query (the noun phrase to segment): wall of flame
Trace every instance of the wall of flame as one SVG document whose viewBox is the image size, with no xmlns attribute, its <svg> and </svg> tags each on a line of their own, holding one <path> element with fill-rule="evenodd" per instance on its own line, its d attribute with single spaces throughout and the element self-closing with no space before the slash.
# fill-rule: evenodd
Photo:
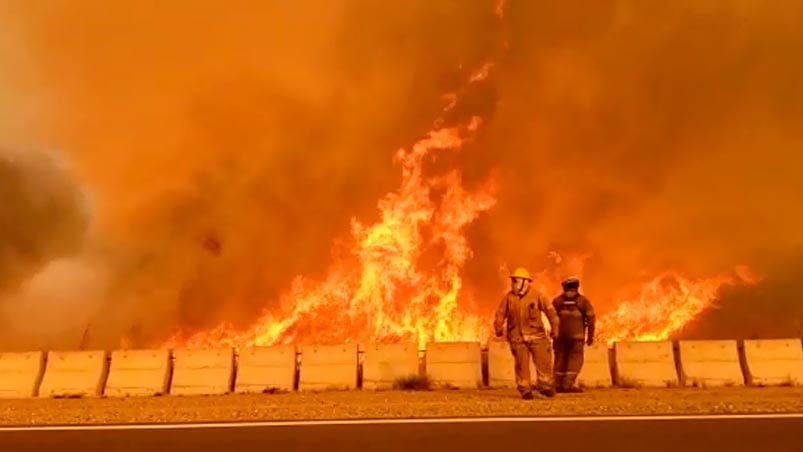
<svg viewBox="0 0 803 452">
<path fill-rule="evenodd" d="M 86 220 L 81 234 L 63 235 L 43 225 L 32 244 L 5 233 L 0 272 L 16 275 L 0 295 L 0 338 L 6 347 L 73 346 L 86 332 L 97 345 L 148 344 L 207 338 L 220 341 L 273 342 L 313 336 L 354 341 L 361 335 L 449 338 L 483 336 L 489 314 L 505 289 L 505 269 L 524 264 L 539 275 L 538 287 L 554 296 L 561 276 L 581 272 L 584 288 L 604 316 L 601 330 L 613 338 L 675 335 L 690 319 L 727 314 L 743 321 L 697 326 L 703 333 L 728 324 L 727 336 L 753 330 L 755 304 L 742 302 L 748 292 L 788 320 L 802 317 L 795 281 L 803 235 L 801 214 L 793 207 L 803 192 L 801 140 L 801 6 L 797 1 L 679 1 L 648 7 L 635 0 L 583 1 L 432 2 L 412 1 L 389 8 L 354 2 L 230 2 L 225 12 L 213 1 L 150 6 L 135 1 L 51 1 L 46 9 L 29 2 L 10 0 L 0 4 L 0 139 L 4 148 L 56 154 L 87 201 L 65 204 Z M 19 179 L 34 206 L 47 173 L 23 170 Z M 754 334 L 775 335 L 778 323 L 755 328 Z M 25 209 L 5 206 L 10 219 Z"/>
</svg>

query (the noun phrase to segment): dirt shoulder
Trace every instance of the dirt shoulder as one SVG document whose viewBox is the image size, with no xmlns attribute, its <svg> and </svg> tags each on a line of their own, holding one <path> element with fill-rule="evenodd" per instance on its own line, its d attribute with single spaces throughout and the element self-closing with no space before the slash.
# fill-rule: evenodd
<svg viewBox="0 0 803 452">
<path fill-rule="evenodd" d="M 537 398 L 532 401 L 522 401 L 514 390 L 477 390 L 406 392 L 397 391 L 375 392 L 342 392 L 212 396 L 204 397 L 164 397 L 113 399 L 42 399 L 0 400 L 0 425 L 104 424 L 322 419 L 444 417 L 482 416 L 557 415 L 710 414 L 803 412 L 803 388 L 793 387 L 774 388 L 664 389 L 613 389 L 591 390 L 583 394 L 562 394 L 552 399 Z"/>
</svg>

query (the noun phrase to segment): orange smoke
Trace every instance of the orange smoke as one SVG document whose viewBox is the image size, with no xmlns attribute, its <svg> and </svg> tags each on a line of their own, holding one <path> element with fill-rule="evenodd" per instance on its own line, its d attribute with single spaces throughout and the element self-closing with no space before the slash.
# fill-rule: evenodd
<svg viewBox="0 0 803 452">
<path fill-rule="evenodd" d="M 257 343 L 380 339 L 479 338 L 508 281 L 495 277 L 500 265 L 525 266 L 539 276 L 538 288 L 556 296 L 562 276 L 581 274 L 584 292 L 594 301 L 605 337 L 644 338 L 685 334 L 684 317 L 708 318 L 697 326 L 703 337 L 716 325 L 722 336 L 779 334 L 776 322 L 751 329 L 729 323 L 735 312 L 718 305 L 744 301 L 745 326 L 757 325 L 750 300 L 759 296 L 781 313 L 800 312 L 799 293 L 799 260 L 787 259 L 803 248 L 803 217 L 797 208 L 802 190 L 800 58 L 803 43 L 801 2 L 784 0 L 770 9 L 757 0 L 739 2 L 682 0 L 647 6 L 637 0 L 529 0 L 364 2 L 247 2 L 181 1 L 153 4 L 132 0 L 50 0 L 45 10 L 31 2 L 3 2 L 0 11 L 0 148 L 52 150 L 70 164 L 69 182 L 85 193 L 91 219 L 83 241 L 66 234 L 65 250 L 75 251 L 63 268 L 44 261 L 62 253 L 32 252 L 28 242 L 1 242 L 3 268 L 22 269 L 0 297 L 0 347 L 75 347 L 89 323 L 90 346 L 115 347 L 123 334 L 132 347 L 160 344 L 180 330 L 171 343 Z M 722 274 L 742 262 L 772 279 L 771 297 L 762 288 L 719 291 L 743 279 Z M 33 224 L 42 184 L 35 181 L 29 207 L 6 203 L 3 213 L 20 225 Z M 25 297 L 15 291 L 32 280 L 59 297 Z M 68 329 L 60 316 L 43 316 L 68 306 L 75 313 Z M 69 272 L 88 275 L 79 290 Z M 68 224 L 64 214 L 47 224 Z"/>
</svg>

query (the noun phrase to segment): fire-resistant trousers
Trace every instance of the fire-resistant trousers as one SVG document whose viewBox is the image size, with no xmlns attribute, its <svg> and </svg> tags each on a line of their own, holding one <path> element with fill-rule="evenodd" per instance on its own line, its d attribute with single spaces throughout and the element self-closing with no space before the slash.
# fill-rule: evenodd
<svg viewBox="0 0 803 452">
<path fill-rule="evenodd" d="M 545 338 L 526 341 L 515 342 L 511 343 L 511 350 L 514 357 L 517 390 L 522 394 L 532 391 L 533 387 L 531 383 L 530 367 L 529 363 L 531 359 L 535 365 L 537 377 L 537 389 L 542 390 L 555 388 L 552 375 L 552 359 L 549 340 Z"/>
<path fill-rule="evenodd" d="M 584 341 L 580 339 L 559 339 L 555 341 L 555 362 L 554 373 L 556 384 L 559 389 L 568 389 L 574 387 L 577 378 L 582 368 L 584 359 Z"/>
</svg>

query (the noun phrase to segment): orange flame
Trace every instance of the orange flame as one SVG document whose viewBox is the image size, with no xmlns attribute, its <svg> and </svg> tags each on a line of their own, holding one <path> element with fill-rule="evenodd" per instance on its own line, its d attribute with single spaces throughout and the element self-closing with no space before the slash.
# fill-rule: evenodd
<svg viewBox="0 0 803 452">
<path fill-rule="evenodd" d="M 238 332 L 228 324 L 184 338 L 179 332 L 165 346 L 197 347 L 227 345 L 241 346 L 312 341 L 319 343 L 347 342 L 357 340 L 416 341 L 420 344 L 433 340 L 468 340 L 486 336 L 485 320 L 458 310 L 458 300 L 463 284 L 460 271 L 472 254 L 462 230 L 482 213 L 495 205 L 493 179 L 473 194 L 462 188 L 460 172 L 455 171 L 431 177 L 426 176 L 425 163 L 439 152 L 458 151 L 483 123 L 479 117 L 472 117 L 466 125 L 435 129 L 408 150 L 400 149 L 394 158 L 402 168 L 401 187 L 378 202 L 380 220 L 372 225 L 365 225 L 353 218 L 351 228 L 353 245 L 347 257 L 335 262 L 324 281 L 314 282 L 302 277 L 296 278 L 282 304 L 292 307 L 286 316 L 278 320 L 268 313 L 248 331 Z M 468 86 L 486 79 L 493 65 L 486 63 L 469 76 Z M 455 107 L 459 95 L 451 95 L 446 111 Z"/>
<path fill-rule="evenodd" d="M 756 282 L 745 267 L 738 267 L 735 276 L 724 275 L 702 279 L 692 280 L 672 272 L 668 272 L 661 274 L 639 288 L 633 297 L 626 297 L 616 304 L 616 309 L 601 317 L 598 327 L 599 337 L 609 343 L 624 340 L 647 341 L 667 339 L 705 311 L 714 307 L 718 293 L 724 285 L 743 284 L 751 284 Z"/>
<path fill-rule="evenodd" d="M 250 328 L 240 332 L 228 324 L 187 336 L 180 330 L 162 346 L 203 347 L 270 345 L 280 343 L 339 343 L 355 341 L 416 341 L 421 345 L 429 341 L 481 340 L 487 337 L 489 320 L 458 307 L 458 299 L 464 299 L 461 270 L 472 254 L 464 234 L 465 227 L 495 205 L 493 178 L 473 194 L 464 189 L 458 170 L 431 177 L 425 170 L 426 163 L 440 153 L 460 150 L 482 125 L 482 120 L 475 116 L 465 124 L 444 128 L 444 117 L 435 121 L 434 129 L 409 149 L 401 149 L 394 156 L 401 169 L 401 186 L 378 202 L 379 221 L 368 226 L 352 218 L 350 247 L 344 257 L 336 259 L 326 277 L 319 282 L 298 276 L 281 300 L 287 310 L 279 318 L 267 312 Z M 614 310 L 600 317 L 598 330 L 601 340 L 658 340 L 667 338 L 705 310 L 713 306 L 719 289 L 725 284 L 753 282 L 746 269 L 737 269 L 737 277 L 720 276 L 707 279 L 691 280 L 670 272 L 660 275 L 637 290 L 634 297 L 624 297 Z M 556 267 L 534 275 L 536 288 L 549 295 L 562 279 L 571 274 L 581 276 L 587 255 L 565 259 L 556 253 L 550 253 Z M 454 93 L 446 94 L 444 112 L 449 113 L 473 85 L 488 79 L 494 66 L 489 60 L 468 76 L 466 86 Z M 495 0 L 495 13 L 502 18 L 505 0 Z M 503 268 L 505 281 L 509 273 Z"/>
<path fill-rule="evenodd" d="M 721 275 L 708 278 L 694 279 L 686 278 L 675 272 L 667 271 L 642 284 L 634 286 L 623 295 L 617 297 L 609 303 L 601 303 L 592 296 L 598 316 L 597 327 L 597 339 L 610 343 L 623 340 L 636 341 L 651 341 L 668 339 L 705 311 L 716 307 L 717 296 L 725 285 L 754 284 L 756 279 L 747 267 L 739 266 L 734 269 L 734 275 Z M 564 278 L 571 275 L 582 277 L 584 266 L 590 254 L 565 257 L 553 251 L 548 254 L 553 261 L 553 266 L 534 275 L 533 287 L 546 294 L 551 294 Z M 506 280 L 509 271 L 504 266 L 500 271 Z M 605 312 L 604 306 L 613 306 L 612 310 Z"/>
</svg>

